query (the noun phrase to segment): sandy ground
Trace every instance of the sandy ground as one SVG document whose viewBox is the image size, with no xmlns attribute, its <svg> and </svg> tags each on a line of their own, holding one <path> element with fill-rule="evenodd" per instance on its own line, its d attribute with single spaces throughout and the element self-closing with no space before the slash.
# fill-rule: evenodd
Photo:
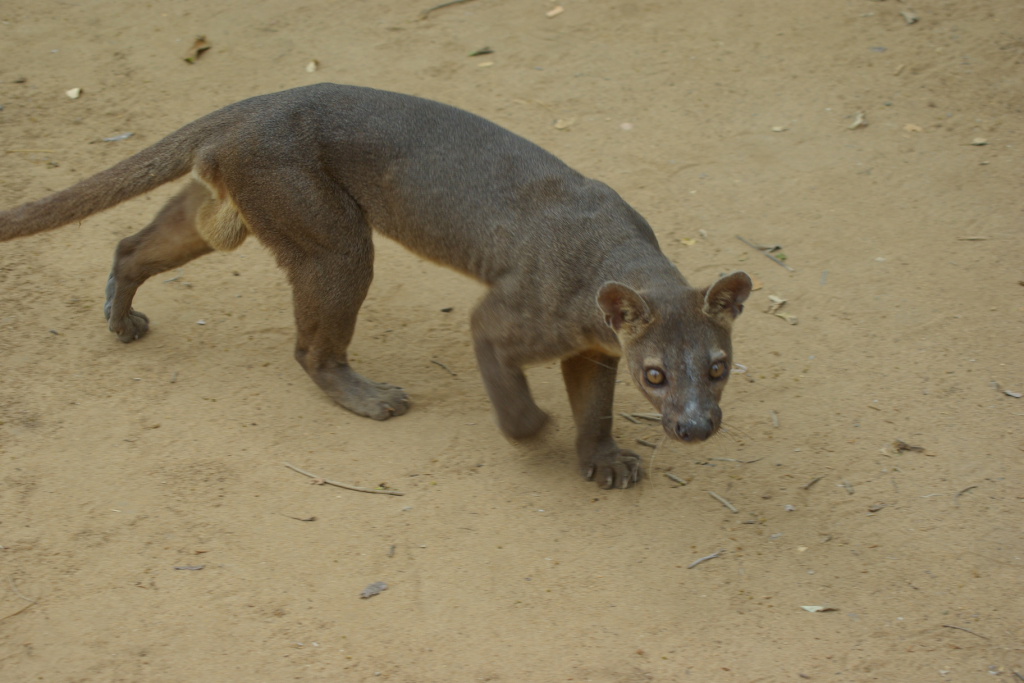
<svg viewBox="0 0 1024 683">
<path fill-rule="evenodd" d="M 107 333 L 100 306 L 113 246 L 146 223 L 173 185 L 61 231 L 0 245 L 0 680 L 7 681 L 836 681 L 1024 681 L 1022 426 L 1024 383 L 1022 181 L 1024 134 L 1024 6 L 1016 0 L 654 1 L 564 0 L 564 13 L 549 19 L 550 2 L 475 0 L 416 18 L 431 3 L 330 1 L 154 2 L 7 0 L 0 7 L 0 206 L 36 199 L 102 169 L 201 115 L 246 96 L 322 81 L 362 84 L 435 98 L 481 114 L 546 147 L 575 167 L 612 185 L 654 224 L 665 251 L 696 284 L 741 267 L 761 283 L 736 326 L 736 359 L 749 370 L 733 377 L 723 404 L 729 431 L 702 445 L 641 446 L 652 476 L 633 490 L 606 492 L 577 477 L 571 419 L 556 363 L 529 373 L 539 402 L 555 415 L 556 427 L 538 446 L 513 446 L 497 432 L 472 356 L 467 320 L 481 287 L 378 239 L 377 273 L 354 343 L 354 360 L 367 375 L 406 386 L 415 405 L 404 417 L 377 424 L 336 409 L 293 362 L 290 292 L 268 254 L 255 242 L 154 279 L 141 290 L 136 305 L 154 321 L 150 337 L 126 347 Z M 312 485 L 283 462 L 350 484 L 402 490 L 402 498 Z M 619 441 L 661 440 L 655 426 L 617 421 Z M 791 273 L 735 238 L 782 246 Z M 618 412 L 650 410 L 626 381 L 618 391 Z M 191 66 L 182 60 L 198 34 L 213 46 Z M 769 295 L 781 296 L 798 325 L 768 312 Z M 365 601 L 359 591 L 378 580 L 390 589 Z"/>
</svg>

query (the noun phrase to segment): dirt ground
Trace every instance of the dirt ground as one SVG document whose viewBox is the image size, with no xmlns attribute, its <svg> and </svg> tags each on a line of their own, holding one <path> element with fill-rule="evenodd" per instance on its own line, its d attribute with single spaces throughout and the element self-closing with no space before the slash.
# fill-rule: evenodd
<svg viewBox="0 0 1024 683">
<path fill-rule="evenodd" d="M 700 445 L 661 443 L 656 426 L 617 420 L 617 438 L 643 452 L 651 477 L 632 490 L 605 492 L 577 476 L 572 422 L 556 362 L 530 370 L 532 387 L 557 424 L 540 445 L 511 445 L 495 428 L 471 350 L 467 319 L 481 287 L 379 239 L 376 277 L 353 344 L 354 362 L 371 377 L 404 385 L 415 402 L 409 414 L 380 424 L 345 413 L 320 393 L 294 361 L 289 289 L 267 252 L 255 241 L 151 280 L 136 299 L 154 326 L 141 342 L 122 346 L 105 328 L 101 304 L 113 246 L 146 223 L 174 185 L 62 230 L 0 246 L 0 681 L 715 681 L 1024 681 L 1023 400 L 1024 382 L 1024 200 L 1024 5 L 1016 0 L 565 1 L 556 17 L 548 0 L 463 2 L 417 19 L 433 0 L 178 2 L 7 0 L 0 7 L 0 207 L 35 199 L 99 171 L 213 109 L 252 95 L 322 81 L 352 83 L 428 96 L 479 113 L 532 140 L 617 190 L 654 225 L 665 251 L 694 284 L 742 267 L 760 284 L 736 326 L 736 358 L 748 371 L 734 375 L 723 402 L 728 432 Z M 285 461 L 329 479 L 404 492 L 403 498 L 312 485 Z M 651 410 L 623 375 L 616 412 Z M 790 271 L 736 239 L 781 247 Z M 212 46 L 192 65 L 182 60 L 199 34 Z M 766 311 L 776 295 L 797 324 Z M 369 600 L 359 593 L 376 580 L 390 588 Z"/>
</svg>

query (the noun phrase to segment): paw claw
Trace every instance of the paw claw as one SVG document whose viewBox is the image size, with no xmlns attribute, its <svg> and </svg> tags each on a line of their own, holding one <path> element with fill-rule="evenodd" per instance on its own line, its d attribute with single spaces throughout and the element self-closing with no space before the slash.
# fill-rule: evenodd
<svg viewBox="0 0 1024 683">
<path fill-rule="evenodd" d="M 601 489 L 627 489 L 640 480 L 643 474 L 639 456 L 631 452 L 615 448 L 597 453 L 586 459 L 582 472 L 586 480 L 596 480 Z"/>
</svg>

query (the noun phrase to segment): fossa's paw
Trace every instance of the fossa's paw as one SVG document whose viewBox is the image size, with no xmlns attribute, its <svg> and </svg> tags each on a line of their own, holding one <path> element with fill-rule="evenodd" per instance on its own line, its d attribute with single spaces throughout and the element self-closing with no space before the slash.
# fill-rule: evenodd
<svg viewBox="0 0 1024 683">
<path fill-rule="evenodd" d="M 534 404 L 530 409 L 524 409 L 519 413 L 512 416 L 499 414 L 498 418 L 501 431 L 510 439 L 516 441 L 522 441 L 530 439 L 540 434 L 549 421 L 549 415 Z"/>
<path fill-rule="evenodd" d="M 384 420 L 404 414 L 408 411 L 410 404 L 408 395 L 399 387 L 384 383 L 368 382 L 347 398 L 343 406 L 354 413 L 376 420 Z"/>
<path fill-rule="evenodd" d="M 116 288 L 116 280 L 112 273 L 108 280 L 105 292 L 106 296 L 104 304 L 104 315 L 108 322 L 108 329 L 115 334 L 121 342 L 129 343 L 145 336 L 149 329 L 149 318 L 144 314 L 130 309 L 128 315 L 121 317 L 112 317 L 114 299 Z"/>
<path fill-rule="evenodd" d="M 377 420 L 384 420 L 407 413 L 410 403 L 407 394 L 399 387 L 385 383 L 374 382 L 358 374 L 349 365 L 343 364 L 328 370 L 307 370 L 314 381 L 337 404 L 358 415 Z M 297 354 L 301 363 L 303 358 Z"/>
<path fill-rule="evenodd" d="M 145 314 L 135 311 L 133 308 L 126 317 L 118 319 L 111 318 L 107 324 L 111 332 L 115 333 L 120 341 L 125 343 L 129 343 L 145 336 L 149 329 L 149 319 Z"/>
<path fill-rule="evenodd" d="M 642 477 L 641 458 L 633 452 L 616 448 L 614 450 L 596 453 L 581 465 L 582 475 L 589 481 L 594 481 L 603 489 L 617 488 L 622 489 L 629 488 Z"/>
</svg>

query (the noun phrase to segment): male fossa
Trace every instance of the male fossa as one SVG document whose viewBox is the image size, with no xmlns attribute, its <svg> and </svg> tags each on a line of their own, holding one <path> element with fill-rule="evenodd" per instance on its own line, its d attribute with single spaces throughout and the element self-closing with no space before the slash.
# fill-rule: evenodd
<svg viewBox="0 0 1024 683">
<path fill-rule="evenodd" d="M 368 380 L 354 371 L 346 358 L 358 313 L 372 278 L 374 229 L 424 257 L 479 279 L 491 288 L 472 314 L 472 334 L 480 371 L 503 433 L 520 440 L 538 434 L 548 418 L 532 399 L 522 367 L 559 358 L 577 429 L 577 451 L 582 474 L 606 488 L 631 486 L 641 475 L 639 456 L 618 446 L 611 435 L 614 384 L 619 357 L 624 357 L 634 382 L 662 415 L 662 425 L 671 438 L 698 442 L 714 434 L 722 422 L 719 402 L 731 365 L 731 327 L 752 287 L 747 274 L 732 272 L 705 289 L 693 289 L 663 254 L 648 223 L 607 185 L 585 178 L 539 147 L 475 115 L 425 99 L 358 87 L 322 84 L 247 99 L 205 116 L 115 166 L 49 197 L 0 213 L 0 241 L 49 230 L 72 223 L 190 173 L 191 180 L 142 231 L 119 242 L 107 288 L 105 312 L 111 329 L 123 343 L 139 339 L 148 331 L 148 318 L 130 307 L 136 290 L 148 278 L 217 249 L 234 249 L 251 233 L 270 249 L 292 283 L 297 333 L 295 357 L 315 383 L 337 403 L 357 414 L 381 420 L 407 412 L 409 399 L 399 387 Z"/>
</svg>

